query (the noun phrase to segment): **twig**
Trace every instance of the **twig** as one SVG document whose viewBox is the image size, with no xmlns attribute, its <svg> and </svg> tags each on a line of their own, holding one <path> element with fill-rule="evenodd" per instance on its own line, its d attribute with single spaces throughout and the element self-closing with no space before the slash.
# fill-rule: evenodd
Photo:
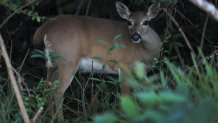
<svg viewBox="0 0 218 123">
<path fill-rule="evenodd" d="M 0 28 L 0 29 L 13 17 L 17 12 L 18 11 L 19 11 L 32 4 L 38 0 L 33 0 L 31 1 L 26 4 L 22 6 L 17 10 L 15 11 L 11 14 L 1 23 Z"/>
<path fill-rule="evenodd" d="M 185 65 L 184 63 L 184 60 L 183 60 L 179 50 L 178 47 L 175 47 L 175 49 L 178 55 L 180 63 L 181 63 L 182 67 L 183 69 Z"/>
<path fill-rule="evenodd" d="M 179 31 L 182 35 L 184 39 L 186 44 L 192 53 L 196 56 L 196 54 L 193 49 L 190 43 L 190 42 L 187 37 L 186 34 L 185 34 L 180 26 L 173 16 L 169 13 L 168 13 L 167 9 L 163 8 L 163 10 L 169 17 L 173 22 L 175 24 Z"/>
<path fill-rule="evenodd" d="M 25 83 L 23 79 L 20 75 L 16 69 L 12 68 L 14 73 L 15 73 L 17 77 L 17 82 L 18 80 L 17 84 L 18 82 L 18 86 L 21 91 L 24 91 L 24 89 L 22 85 L 24 85 L 25 88 L 29 96 L 30 94 L 30 92 L 28 88 L 26 83 Z"/>
<path fill-rule="evenodd" d="M 63 14 L 63 10 L 61 6 L 61 5 L 63 1 L 57 0 L 56 1 L 57 9 L 58 15 L 59 15 Z"/>
<path fill-rule="evenodd" d="M 178 10 L 176 10 L 176 14 L 177 13 L 189 23 L 189 24 L 194 25 L 190 19 L 183 14 Z"/>
<path fill-rule="evenodd" d="M 92 0 L 89 0 L 88 3 L 86 10 L 86 11 L 85 15 L 88 16 L 91 5 Z"/>
<path fill-rule="evenodd" d="M 204 24 L 202 35 L 201 39 L 200 48 L 201 50 L 203 47 L 205 39 L 203 38 L 205 38 L 206 30 L 209 18 L 209 15 L 207 14 Z"/>
<path fill-rule="evenodd" d="M 0 45 L 2 53 L 2 55 L 4 59 L 7 69 L 8 74 L 11 81 L 12 86 L 15 93 L 18 104 L 21 111 L 21 113 L 25 123 L 30 123 L 29 115 L 27 114 L 22 98 L 18 87 L 16 81 L 13 71 L 8 55 L 5 47 L 4 42 L 0 33 Z"/>
<path fill-rule="evenodd" d="M 40 107 L 39 110 L 38 110 L 33 118 L 31 123 L 35 123 L 39 116 L 42 112 L 43 111 L 43 107 Z"/>
<path fill-rule="evenodd" d="M 211 54 L 210 54 L 207 56 L 203 58 L 196 64 L 191 67 L 196 67 L 194 68 L 201 66 L 199 65 L 203 65 L 207 62 L 205 61 L 213 58 L 218 57 L 218 50 L 213 51 Z M 187 69 L 185 70 L 183 71 L 186 72 L 189 70 Z"/>
<path fill-rule="evenodd" d="M 19 90 L 22 91 L 23 89 L 22 83 L 24 83 L 23 79 L 16 70 L 17 69 L 15 69 L 12 67 L 13 72 L 16 74 L 17 78 L 17 82 Z"/>
<path fill-rule="evenodd" d="M 80 0 L 78 7 L 77 7 L 75 15 L 79 15 L 79 14 L 84 3 L 84 0 Z"/>
<path fill-rule="evenodd" d="M 218 21 L 218 9 L 211 3 L 205 0 L 188 0 L 191 2 L 201 9 L 203 10 L 210 15 L 217 21 Z"/>
<path fill-rule="evenodd" d="M 218 57 L 218 50 L 216 50 L 212 52 L 212 53 L 205 57 L 201 59 L 198 63 L 193 65 L 192 67 L 191 65 L 191 69 L 196 68 L 200 66 L 205 64 L 207 62 L 205 61 L 213 58 Z M 187 68 L 185 68 L 183 72 L 183 74 L 187 73 L 189 69 Z M 175 83 L 173 82 L 175 82 L 175 78 L 173 78 L 171 82 Z M 172 78 L 172 75 L 171 76 Z"/>
</svg>

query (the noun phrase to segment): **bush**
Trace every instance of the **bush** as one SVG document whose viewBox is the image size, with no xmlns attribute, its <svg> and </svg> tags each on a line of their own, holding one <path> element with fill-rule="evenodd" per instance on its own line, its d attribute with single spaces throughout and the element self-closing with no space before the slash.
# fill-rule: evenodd
<svg viewBox="0 0 218 123">
<path fill-rule="evenodd" d="M 149 77 L 147 76 L 142 76 L 146 74 L 141 68 L 143 68 L 143 63 L 136 63 L 135 76 L 131 75 L 126 80 L 129 86 L 133 87 L 133 93 L 130 95 L 125 95 L 120 97 L 120 107 L 122 111 L 121 113 L 108 113 L 108 112 L 98 115 L 93 118 L 93 123 L 98 123 L 102 122 L 109 123 L 121 122 L 130 123 L 139 123 L 143 122 L 156 123 L 191 123 L 195 122 L 202 123 L 215 123 L 218 119 L 218 108 L 217 104 L 218 90 L 218 73 L 213 65 L 216 63 L 214 59 L 209 62 L 202 55 L 203 66 L 198 65 L 194 59 L 194 66 L 190 67 L 187 66 L 187 70 L 183 71 L 178 67 L 177 67 L 165 59 L 166 66 L 170 73 L 163 73 L 167 70 L 162 70 L 157 74 Z M 174 89 L 170 89 L 169 85 L 170 80 L 177 84 Z"/>
</svg>

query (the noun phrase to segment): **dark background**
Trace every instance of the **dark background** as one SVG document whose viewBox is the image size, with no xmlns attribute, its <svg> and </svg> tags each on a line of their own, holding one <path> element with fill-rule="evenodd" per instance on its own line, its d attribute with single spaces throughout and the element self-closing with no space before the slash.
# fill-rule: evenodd
<svg viewBox="0 0 218 123">
<path fill-rule="evenodd" d="M 17 13 L 4 24 L 0 29 L 2 35 L 10 55 L 12 65 L 21 72 L 26 81 L 32 81 L 36 82 L 42 78 L 46 78 L 44 62 L 42 59 L 36 59 L 30 58 L 30 54 L 33 49 L 32 41 L 33 35 L 37 28 L 41 25 L 48 19 L 61 14 L 73 14 L 91 16 L 119 20 L 124 21 L 118 15 L 115 8 L 115 4 L 116 0 L 41 0 L 27 6 L 28 2 L 27 0 L 12 0 L 0 5 L 0 22 L 5 21 L 14 11 L 9 6 L 12 4 L 16 4 L 18 8 L 23 7 L 24 10 L 38 12 L 37 16 L 43 17 L 39 23 L 31 16 L 24 12 Z M 185 65 L 192 65 L 191 57 L 190 56 L 191 52 L 187 46 L 183 37 L 175 25 L 166 14 L 161 9 L 162 8 L 167 8 L 168 12 L 174 17 L 186 35 L 193 49 L 197 53 L 201 43 L 203 30 L 205 24 L 206 18 L 208 18 L 205 29 L 204 45 L 200 48 L 206 56 L 214 51 L 218 46 L 218 24 L 215 20 L 186 0 L 169 0 L 165 1 L 151 0 L 122 0 L 130 9 L 132 11 L 140 10 L 147 11 L 148 6 L 154 3 L 161 3 L 158 16 L 150 22 L 150 26 L 160 35 L 162 42 L 162 48 L 160 62 L 165 56 L 172 62 L 182 67 Z M 1 78 L 0 81 L 6 79 L 6 69 L 2 58 L 0 61 L 0 74 Z M 217 3 L 217 0 L 213 0 L 212 2 L 216 7 Z"/>
<path fill-rule="evenodd" d="M 37 83 L 41 79 L 46 77 L 45 65 L 43 59 L 35 59 L 30 57 L 31 52 L 34 48 L 32 42 L 33 35 L 37 28 L 41 25 L 48 19 L 61 14 L 73 14 L 90 16 L 124 21 L 118 15 L 115 8 L 115 3 L 117 0 L 41 0 L 23 8 L 24 10 L 38 12 L 37 16 L 43 17 L 45 18 L 38 22 L 25 12 L 21 12 L 16 14 L 11 18 L 0 28 L 0 32 L 4 40 L 11 59 L 12 66 L 20 72 L 26 83 Z M 165 56 L 172 62 L 181 67 L 188 65 L 192 66 L 191 53 L 185 42 L 184 38 L 178 30 L 178 29 L 175 25 L 161 8 L 166 8 L 170 14 L 172 14 L 186 35 L 192 47 L 197 55 L 198 57 L 198 48 L 200 48 L 206 56 L 210 54 L 218 48 L 218 23 L 204 12 L 186 0 L 166 0 L 161 2 L 160 11 L 157 17 L 151 21 L 150 26 L 160 35 L 162 42 L 162 48 L 160 62 Z M 125 3 L 129 7 L 131 11 L 141 10 L 146 11 L 150 4 L 160 2 L 157 0 L 119 0 Z M 15 11 L 5 4 L 0 4 L 0 25 Z M 6 68 L 2 58 L 0 55 L 0 84 L 5 86 L 5 80 L 8 80 Z M 20 7 L 24 6 L 29 2 L 26 0 L 9 0 L 8 5 L 13 3 Z M 200 47 L 203 32 L 205 32 L 204 41 L 204 45 Z M 210 0 L 217 7 L 217 0 Z M 206 24 L 205 30 L 203 29 Z"/>
</svg>

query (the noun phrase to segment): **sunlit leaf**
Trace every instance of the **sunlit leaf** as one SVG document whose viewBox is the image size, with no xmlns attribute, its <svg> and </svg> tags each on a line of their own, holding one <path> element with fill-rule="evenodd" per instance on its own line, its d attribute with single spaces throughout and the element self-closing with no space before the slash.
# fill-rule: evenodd
<svg viewBox="0 0 218 123">
<path fill-rule="evenodd" d="M 113 39 L 113 41 L 115 41 L 119 38 L 122 37 L 122 34 L 117 34 Z"/>
<path fill-rule="evenodd" d="M 144 118 L 148 121 L 152 121 L 152 123 L 163 123 L 164 121 L 162 120 L 166 119 L 164 114 L 158 111 L 154 110 L 146 110 L 144 114 Z"/>
<path fill-rule="evenodd" d="M 92 77 L 91 79 L 90 77 L 90 80 L 98 82 L 101 82 L 103 80 L 101 79 Z"/>
<path fill-rule="evenodd" d="M 167 102 L 174 103 L 182 102 L 186 101 L 186 97 L 182 95 L 173 93 L 174 92 L 163 91 L 165 92 L 160 92 L 159 95 L 161 98 L 163 102 Z"/>
<path fill-rule="evenodd" d="M 140 112 L 137 106 L 132 99 L 128 96 L 122 96 L 120 99 L 121 103 L 120 101 L 121 108 L 128 117 L 132 118 L 137 117 L 140 113 Z"/>
<path fill-rule="evenodd" d="M 45 53 L 41 50 L 36 49 L 32 51 L 30 55 L 32 55 L 29 57 L 34 58 L 41 58 L 45 59 Z"/>
<path fill-rule="evenodd" d="M 141 101 L 149 105 L 151 105 L 155 104 L 159 102 L 159 96 L 153 91 L 149 91 L 151 92 L 139 92 L 134 95 Z"/>
<path fill-rule="evenodd" d="M 115 60 L 109 60 L 107 61 L 113 64 L 117 64 L 119 63 Z"/>
<path fill-rule="evenodd" d="M 106 113 L 104 114 L 98 115 L 93 118 L 94 122 L 95 123 L 115 123 L 117 120 L 117 118 L 114 114 L 110 113 Z"/>
<path fill-rule="evenodd" d="M 91 58 L 102 61 L 103 59 L 101 57 L 93 56 L 95 57 L 91 57 Z"/>
<path fill-rule="evenodd" d="M 112 52 L 114 50 L 115 46 L 111 46 L 110 47 L 109 46 L 107 50 L 109 51 L 107 52 Z"/>
<path fill-rule="evenodd" d="M 134 70 L 136 77 L 138 77 L 140 79 L 144 78 L 146 74 L 145 73 L 145 65 L 144 64 L 140 62 L 136 62 L 134 65 Z"/>
<path fill-rule="evenodd" d="M 108 41 L 104 40 L 98 40 L 99 43 L 104 44 L 108 44 Z"/>
<path fill-rule="evenodd" d="M 115 42 L 114 45 L 116 48 L 125 48 L 127 47 L 123 44 L 119 42 Z"/>
</svg>

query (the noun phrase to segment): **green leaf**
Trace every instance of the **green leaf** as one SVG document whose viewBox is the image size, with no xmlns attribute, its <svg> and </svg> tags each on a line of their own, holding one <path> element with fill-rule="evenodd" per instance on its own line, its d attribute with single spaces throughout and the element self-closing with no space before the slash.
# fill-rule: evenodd
<svg viewBox="0 0 218 123">
<path fill-rule="evenodd" d="M 149 91 L 151 92 L 140 92 L 135 94 L 136 97 L 141 101 L 147 104 L 148 105 L 152 105 L 158 103 L 159 98 L 157 94 L 153 91 Z"/>
<path fill-rule="evenodd" d="M 41 50 L 36 49 L 32 51 L 30 55 L 32 55 L 29 57 L 34 58 L 41 58 L 45 59 L 45 53 Z"/>
<path fill-rule="evenodd" d="M 113 41 L 115 41 L 119 38 L 122 37 L 122 34 L 117 34 L 113 39 Z"/>
<path fill-rule="evenodd" d="M 140 113 L 140 111 L 139 111 L 137 106 L 130 97 L 131 96 L 122 96 L 120 99 L 121 103 L 120 101 L 121 108 L 128 117 L 133 118 L 137 117 Z"/>
<path fill-rule="evenodd" d="M 31 55 L 31 58 L 43 58 L 44 59 L 45 58 L 44 55 L 40 54 L 35 54 Z"/>
<path fill-rule="evenodd" d="M 186 97 L 182 95 L 173 93 L 174 92 L 160 92 L 159 94 L 163 102 L 177 103 L 184 102 L 186 101 Z"/>
<path fill-rule="evenodd" d="M 104 40 L 98 40 L 99 43 L 104 44 L 108 44 L 108 41 Z"/>
<path fill-rule="evenodd" d="M 145 119 L 146 119 L 152 122 L 157 123 L 163 123 L 164 121 L 162 120 L 166 119 L 166 116 L 160 112 L 159 111 L 151 110 L 146 110 L 144 114 Z"/>
<path fill-rule="evenodd" d="M 145 73 L 145 65 L 141 62 L 135 62 L 134 67 L 134 71 L 136 75 L 136 77 L 140 78 L 138 79 L 143 79 L 144 78 L 146 74 Z"/>
<path fill-rule="evenodd" d="M 114 114 L 110 113 L 106 113 L 104 114 L 103 114 L 95 116 L 93 120 L 94 120 L 94 123 L 113 123 L 117 122 L 117 118 Z"/>
<path fill-rule="evenodd" d="M 180 72 L 182 71 L 178 71 L 180 70 L 176 68 L 176 66 L 171 63 L 166 59 L 165 58 L 165 62 L 173 77 L 176 82 L 180 84 L 181 82 L 181 78 L 183 75 L 184 74 Z"/>
<path fill-rule="evenodd" d="M 106 61 L 109 62 L 113 64 L 117 64 L 119 63 L 115 60 L 110 60 Z"/>
<path fill-rule="evenodd" d="M 98 60 L 102 61 L 103 59 L 101 57 L 93 56 L 95 57 L 90 57 L 96 60 Z"/>
<path fill-rule="evenodd" d="M 165 87 L 166 87 L 168 83 L 164 75 L 163 71 L 160 71 L 160 76 L 161 84 Z"/>
<path fill-rule="evenodd" d="M 41 22 L 41 18 L 37 16 L 36 20 L 38 23 Z"/>
<path fill-rule="evenodd" d="M 126 48 L 126 46 L 119 42 L 115 42 L 114 45 L 116 48 Z"/>
<path fill-rule="evenodd" d="M 44 51 L 36 49 L 34 49 L 32 53 L 44 54 Z"/>
<path fill-rule="evenodd" d="M 140 85 L 142 84 L 138 84 L 140 83 L 136 80 L 137 79 L 129 78 L 125 81 L 126 83 L 126 84 L 133 88 L 139 88 L 137 89 L 142 88 L 144 88 Z"/>
<path fill-rule="evenodd" d="M 136 93 L 136 97 L 141 101 L 147 104 L 148 105 L 153 105 L 161 103 L 180 103 L 186 101 L 186 97 L 182 95 L 176 94 L 175 94 L 172 92 L 161 92 L 158 94 L 156 94 L 156 93 L 152 91 L 153 92 L 144 92 Z"/>
<path fill-rule="evenodd" d="M 49 52 L 49 57 L 53 60 L 64 60 L 64 58 L 56 52 Z"/>
<path fill-rule="evenodd" d="M 114 51 L 115 46 L 112 46 L 108 47 L 107 51 L 108 49 L 108 52 L 112 52 L 113 49 Z"/>
<path fill-rule="evenodd" d="M 103 80 L 101 79 L 92 77 L 91 79 L 90 77 L 90 80 L 95 81 L 101 82 Z"/>
</svg>

